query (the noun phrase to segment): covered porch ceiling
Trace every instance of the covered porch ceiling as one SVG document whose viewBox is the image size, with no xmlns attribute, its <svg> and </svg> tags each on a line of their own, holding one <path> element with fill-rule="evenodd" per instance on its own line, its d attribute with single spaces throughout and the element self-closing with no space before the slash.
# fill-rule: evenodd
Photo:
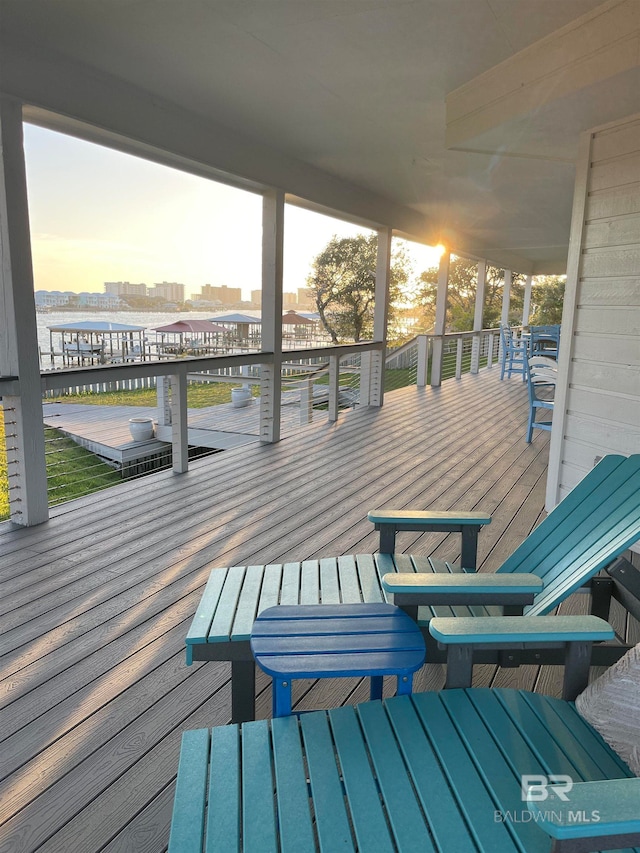
<svg viewBox="0 0 640 853">
<path fill-rule="evenodd" d="M 391 226 L 401 233 L 529 273 L 565 272 L 579 131 L 640 111 L 640 2 L 636 0 L 447 0 L 149 0 L 142 2 L 67 0 L 0 0 L 2 60 L 0 90 L 28 103 L 25 118 L 163 159 L 204 173 L 256 187 L 282 188 L 294 199 L 374 224 Z"/>
</svg>

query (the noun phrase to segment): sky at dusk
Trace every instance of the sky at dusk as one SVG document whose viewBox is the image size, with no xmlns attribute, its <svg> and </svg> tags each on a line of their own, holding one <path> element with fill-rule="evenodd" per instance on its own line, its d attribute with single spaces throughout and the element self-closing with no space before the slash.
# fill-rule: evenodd
<svg viewBox="0 0 640 853">
<path fill-rule="evenodd" d="M 164 281 L 184 282 L 187 299 L 205 284 L 241 287 L 246 300 L 252 289 L 260 289 L 261 251 L 261 196 L 250 193 L 32 125 L 25 125 L 24 132 L 35 289 L 104 292 L 104 281 L 143 282 L 148 285 Z M 355 225 L 288 205 L 285 211 L 284 290 L 289 292 L 305 286 L 313 260 L 335 233 L 343 238 L 369 232 Z M 437 264 L 437 250 L 409 243 L 417 271 Z"/>
</svg>

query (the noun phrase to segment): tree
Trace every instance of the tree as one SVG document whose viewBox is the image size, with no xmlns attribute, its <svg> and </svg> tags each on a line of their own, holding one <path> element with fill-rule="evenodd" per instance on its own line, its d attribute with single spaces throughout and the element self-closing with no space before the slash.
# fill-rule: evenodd
<svg viewBox="0 0 640 853">
<path fill-rule="evenodd" d="M 349 339 L 357 341 L 372 338 L 374 311 L 378 235 L 369 235 L 361 235 L 351 238 L 340 238 L 334 235 L 323 251 L 315 258 L 307 284 L 313 298 L 322 323 L 334 343 Z M 401 286 L 407 282 L 411 271 L 410 261 L 403 247 L 396 247 L 392 254 L 389 315 L 391 321 Z"/>
<path fill-rule="evenodd" d="M 470 331 L 473 327 L 477 286 L 477 262 L 462 257 L 452 256 L 449 267 L 446 325 L 447 331 Z M 504 270 L 488 264 L 486 270 L 485 293 L 483 312 L 483 328 L 494 328 L 498 326 L 501 318 L 503 289 L 504 285 Z M 416 301 L 422 312 L 422 325 L 425 330 L 432 327 L 434 322 L 437 293 L 437 267 L 425 271 L 420 275 Z M 518 323 L 521 319 L 524 300 L 523 286 L 525 277 L 516 273 L 512 279 L 509 314 L 509 323 Z"/>
<path fill-rule="evenodd" d="M 532 325 L 550 325 L 562 323 L 562 317 L 565 283 L 565 279 L 557 276 L 542 276 L 536 278 L 532 291 L 532 312 L 530 320 Z"/>
</svg>

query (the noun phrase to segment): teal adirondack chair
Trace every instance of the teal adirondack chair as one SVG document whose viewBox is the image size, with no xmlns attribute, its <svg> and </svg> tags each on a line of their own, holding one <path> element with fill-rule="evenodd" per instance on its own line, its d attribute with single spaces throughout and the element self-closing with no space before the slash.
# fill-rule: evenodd
<svg viewBox="0 0 640 853">
<path fill-rule="evenodd" d="M 475 554 L 468 555 L 461 568 L 441 560 L 391 553 L 396 530 L 458 530 L 464 533 L 491 520 L 482 513 L 375 511 L 368 513 L 386 544 L 376 559 L 383 587 L 424 626 L 432 616 L 483 616 L 514 613 L 523 605 L 526 615 L 546 615 L 566 598 L 586 584 L 640 538 L 640 458 L 640 454 L 628 457 L 608 455 L 579 483 L 495 572 L 474 574 Z M 502 601 L 509 609 L 499 607 Z"/>
</svg>

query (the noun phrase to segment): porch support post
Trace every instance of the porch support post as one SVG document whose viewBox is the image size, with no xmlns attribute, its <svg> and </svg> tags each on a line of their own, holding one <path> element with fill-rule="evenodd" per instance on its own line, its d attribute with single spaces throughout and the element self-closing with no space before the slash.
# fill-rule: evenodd
<svg viewBox="0 0 640 853">
<path fill-rule="evenodd" d="M 19 396 L 4 396 L 2 406 L 7 412 L 7 455 L 11 520 L 26 527 L 48 520 L 48 505 L 42 401 L 27 194 L 23 144 L 22 103 L 6 98 L 0 98 L 0 326 L 4 332 L 0 336 L 0 375 L 17 377 L 19 382 Z"/>
<path fill-rule="evenodd" d="M 158 424 L 166 426 L 171 425 L 170 385 L 170 379 L 166 376 L 158 376 L 156 380 L 157 405 L 158 419 Z"/>
<path fill-rule="evenodd" d="M 416 381 L 417 387 L 425 387 L 427 384 L 428 370 L 428 345 L 429 339 L 427 335 L 418 335 L 416 339 L 417 341 L 417 374 Z"/>
<path fill-rule="evenodd" d="M 525 283 L 524 294 L 524 298 L 522 318 L 522 325 L 526 327 L 529 323 L 531 301 L 532 289 L 532 275 L 527 275 Z"/>
<path fill-rule="evenodd" d="M 339 390 L 340 368 L 340 356 L 332 354 L 329 357 L 329 384 L 328 407 L 328 419 L 331 423 L 337 421 L 339 412 Z"/>
<path fill-rule="evenodd" d="M 265 192 L 263 196 L 262 280 L 262 351 L 273 352 L 273 363 L 261 367 L 260 430 L 260 439 L 262 443 L 272 443 L 280 440 L 282 342 L 282 304 L 284 209 L 284 191 L 272 189 Z"/>
<path fill-rule="evenodd" d="M 473 374 L 477 374 L 479 370 L 480 355 L 481 347 L 481 331 L 483 327 L 483 312 L 485 297 L 486 273 L 486 260 L 483 259 L 478 262 L 477 283 L 474 313 L 474 322 L 473 327 L 474 335 L 472 343 L 472 350 L 470 372 Z"/>
<path fill-rule="evenodd" d="M 511 270 L 504 269 L 504 281 L 501 316 L 501 323 L 505 325 L 509 325 L 509 316 L 510 300 L 512 280 L 512 274 Z"/>
<path fill-rule="evenodd" d="M 375 287 L 374 328 L 373 340 L 377 342 L 382 341 L 385 346 L 381 351 L 370 352 L 369 389 L 368 398 L 370 406 L 382 406 L 384 395 L 384 381 L 389 305 L 389 298 L 391 267 L 391 251 L 392 231 L 389 227 L 378 230 L 378 240 Z"/>
<path fill-rule="evenodd" d="M 501 317 L 501 325 L 509 326 L 509 318 L 510 296 L 512 280 L 512 274 L 511 270 L 504 269 L 504 280 L 502 304 Z M 501 364 L 503 358 L 502 345 L 502 335 L 500 336 L 499 351 L 499 361 Z"/>
<path fill-rule="evenodd" d="M 450 252 L 446 251 L 441 256 L 439 265 L 434 334 L 432 345 L 431 386 L 441 386 L 442 376 L 443 336 L 445 331 L 449 270 L 450 262 Z"/>
<path fill-rule="evenodd" d="M 172 468 L 175 473 L 185 473 L 188 469 L 188 423 L 187 400 L 187 381 L 185 373 L 171 375 L 170 379 L 171 387 L 171 401 L 172 453 Z"/>
</svg>

